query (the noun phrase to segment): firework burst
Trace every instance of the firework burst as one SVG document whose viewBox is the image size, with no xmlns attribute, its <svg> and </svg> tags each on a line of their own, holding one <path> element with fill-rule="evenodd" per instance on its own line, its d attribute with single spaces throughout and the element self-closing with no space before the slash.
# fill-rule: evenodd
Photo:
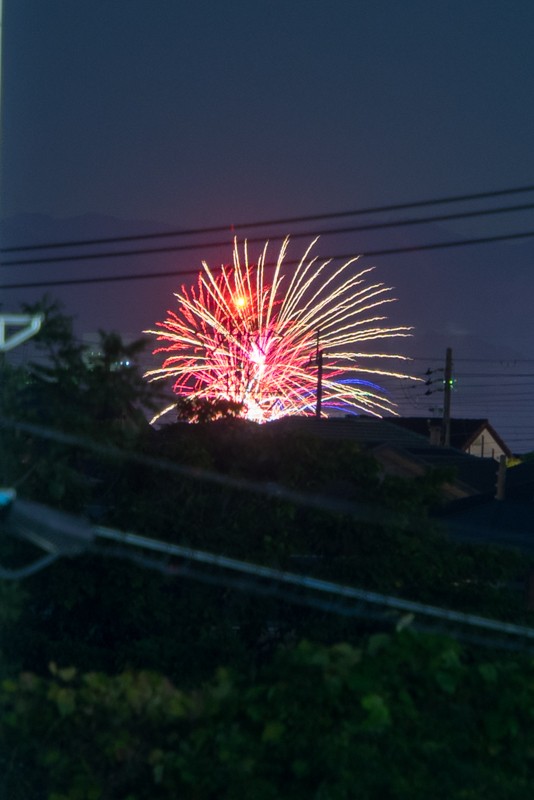
<svg viewBox="0 0 534 800">
<path fill-rule="evenodd" d="M 394 405 L 379 386 L 362 376 L 411 377 L 405 374 L 381 369 L 370 364 L 378 359 L 407 360 L 404 356 L 387 354 L 360 349 L 363 344 L 385 338 L 410 336 L 410 327 L 384 327 L 385 315 L 377 315 L 377 309 L 395 300 L 384 283 L 368 283 L 372 267 L 355 272 L 356 257 L 326 273 L 329 261 L 319 263 L 310 253 L 316 241 L 312 242 L 295 268 L 283 275 L 283 265 L 289 242 L 286 238 L 272 268 L 272 279 L 267 281 L 267 243 L 256 263 L 249 262 L 247 242 L 241 247 L 234 241 L 233 265 L 223 267 L 215 275 L 205 261 L 196 285 L 176 293 L 178 312 L 169 311 L 166 321 L 157 323 L 158 330 L 146 331 L 163 343 L 153 354 L 166 354 L 162 366 L 146 373 L 150 380 L 172 379 L 174 392 L 180 397 L 229 400 L 243 405 L 243 417 L 262 422 L 288 415 L 316 413 L 317 369 L 321 366 L 322 414 L 335 409 L 380 416 L 385 412 L 394 412 Z M 163 410 L 155 419 L 173 408 L 173 404 Z"/>
</svg>

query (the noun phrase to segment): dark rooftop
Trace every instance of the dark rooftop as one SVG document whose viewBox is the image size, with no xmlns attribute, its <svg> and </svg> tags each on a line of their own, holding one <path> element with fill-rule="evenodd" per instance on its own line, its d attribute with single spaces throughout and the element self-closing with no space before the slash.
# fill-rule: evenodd
<svg viewBox="0 0 534 800">
<path fill-rule="evenodd" d="M 423 436 L 395 423 L 391 417 L 386 419 L 363 416 L 355 416 L 343 418 L 316 419 L 315 417 L 301 417 L 293 416 L 284 418 L 268 424 L 281 431 L 297 432 L 322 438 L 350 441 L 357 443 L 365 450 L 379 455 L 378 451 L 386 448 L 394 450 L 407 460 L 417 464 L 423 469 L 440 468 L 453 468 L 458 482 L 477 493 L 494 493 L 496 485 L 497 463 L 494 459 L 484 459 L 469 455 L 455 448 L 431 445 L 427 436 Z"/>
</svg>

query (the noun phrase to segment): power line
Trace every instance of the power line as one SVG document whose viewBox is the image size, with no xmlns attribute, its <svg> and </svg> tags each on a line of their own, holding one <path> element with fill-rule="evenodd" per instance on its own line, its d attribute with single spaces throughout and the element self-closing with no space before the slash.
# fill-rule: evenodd
<svg viewBox="0 0 534 800">
<path fill-rule="evenodd" d="M 534 391 L 534 384 L 518 382 L 506 383 L 504 386 L 500 383 L 493 382 L 474 384 L 466 384 L 462 382 L 462 386 L 455 387 L 455 390 L 460 392 L 467 389 L 493 389 L 497 388 L 502 389 L 513 387 L 529 388 L 531 385 Z M 464 378 L 463 380 L 469 380 Z"/>
<path fill-rule="evenodd" d="M 417 225 L 456 220 L 529 210 L 534 209 L 534 203 L 525 204 L 441 215 L 437 215 L 407 219 L 401 219 L 385 222 L 310 231 L 302 231 L 291 234 L 292 239 L 334 235 Z M 11 252 L 30 251 L 46 249 L 57 249 L 75 246 L 70 242 L 63 242 L 54 244 L 23 246 L 2 249 L 2 252 Z M 228 242 L 225 240 L 213 242 L 199 242 L 190 244 L 178 245 L 173 248 L 176 252 L 221 247 L 227 246 Z M 2 266 L 18 266 L 36 263 L 36 259 L 18 259 L 10 261 L 3 261 Z M 70 256 L 63 257 L 39 258 L 39 263 L 47 263 L 54 261 L 71 260 Z M 249 244 L 264 243 L 266 236 L 247 238 Z M 90 246 L 102 244 L 106 240 L 87 240 L 83 245 Z M 150 238 L 169 237 L 174 234 L 151 234 L 141 238 Z M 123 237 L 111 242 L 122 241 L 131 241 L 137 237 Z M 117 255 L 137 252 L 135 249 L 127 251 L 117 251 Z M 274 239 L 283 238 L 283 234 L 273 234 Z M 92 257 L 97 258 L 100 254 L 96 254 Z M 139 252 L 148 252 L 141 250 Z"/>
<path fill-rule="evenodd" d="M 18 259 L 2 262 L 0 266 L 4 267 L 67 262 L 79 260 L 91 260 L 106 257 L 122 257 L 128 255 L 142 255 L 166 252 L 182 252 L 194 250 L 201 250 L 224 247 L 228 246 L 228 240 L 213 242 L 202 242 L 164 247 L 110 251 L 98 253 L 85 253 L 63 256 L 42 257 Z M 367 225 L 299 232 L 292 234 L 290 238 L 314 238 L 320 236 L 336 235 L 357 232 L 418 224 L 427 224 L 432 222 L 461 219 L 520 210 L 534 210 L 534 204 L 523 205 L 493 209 L 404 220 L 399 220 L 383 223 L 374 223 Z M 41 247 L 15 248 L 19 250 L 47 249 L 71 246 L 65 243 L 56 245 L 48 245 Z M 265 237 L 252 237 L 247 240 L 249 244 L 264 243 Z M 279 239 L 284 238 L 284 234 L 277 234 L 272 238 Z"/>
<path fill-rule="evenodd" d="M 290 223 L 295 224 L 376 213 L 383 213 L 421 207 L 500 197 L 515 194 L 534 192 L 534 185 L 462 195 L 447 196 L 443 197 L 371 207 L 318 214 L 280 218 L 214 226 L 205 226 L 181 230 L 144 234 L 109 237 L 97 239 L 73 240 L 67 242 L 45 243 L 27 246 L 17 246 L 6 248 L 0 248 L 0 252 L 12 252 L 27 250 L 116 243 L 130 241 L 140 241 L 160 238 L 234 231 L 240 229 L 274 226 Z"/>
<path fill-rule="evenodd" d="M 4 290 L 26 288 L 41 288 L 45 287 L 114 282 L 137 280 L 157 279 L 177 276 L 198 275 L 199 269 L 190 270 L 170 270 L 146 273 L 136 273 L 117 276 L 102 276 L 96 277 L 29 282 L 14 284 L 1 284 L 0 288 Z M 534 237 L 534 230 L 525 232 L 460 240 L 378 250 L 369 250 L 361 253 L 359 257 L 377 257 L 405 253 L 410 253 L 491 243 L 501 241 L 507 241 Z M 19 262 L 21 265 L 98 259 L 110 257 L 169 253 L 181 248 L 166 247 L 141 250 L 135 250 L 96 254 L 84 254 L 75 256 L 45 259 L 27 260 Z M 320 257 L 326 260 L 344 260 L 354 258 L 354 253 Z M 286 265 L 296 265 L 301 261 L 293 259 L 285 262 Z M 267 267 L 274 266 L 271 262 Z M 16 265 L 16 261 L 9 265 Z M 8 266 L 4 263 L 0 266 Z"/>
<path fill-rule="evenodd" d="M 454 357 L 454 363 L 463 362 L 488 363 L 513 366 L 520 363 L 534 363 L 534 358 L 499 358 L 463 357 Z M 439 362 L 443 362 L 443 356 L 431 356 L 417 355 L 415 356 L 411 356 L 411 361 Z"/>
<path fill-rule="evenodd" d="M 513 377 L 530 378 L 534 378 L 534 373 L 505 373 L 501 372 L 499 373 L 481 373 L 475 372 L 473 373 L 459 373 L 455 374 L 456 378 L 468 379 L 473 378 L 494 378 Z"/>
</svg>

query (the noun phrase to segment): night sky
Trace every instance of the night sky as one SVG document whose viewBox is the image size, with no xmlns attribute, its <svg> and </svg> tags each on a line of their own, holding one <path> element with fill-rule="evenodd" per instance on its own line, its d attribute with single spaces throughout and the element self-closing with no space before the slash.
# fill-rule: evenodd
<svg viewBox="0 0 534 800">
<path fill-rule="evenodd" d="M 2 79 L 2 246 L 218 225 L 226 227 L 224 234 L 186 239 L 206 244 L 206 250 L 2 268 L 2 304 L 7 311 L 43 295 L 45 287 L 6 290 L 8 284 L 198 268 L 202 257 L 214 264 L 229 260 L 232 226 L 242 222 L 317 214 L 534 185 L 534 4 L 531 0 L 373 1 L 268 0 L 189 3 L 169 0 L 4 0 Z M 404 253 L 362 260 L 376 265 L 377 276 L 397 288 L 393 322 L 415 325 L 415 335 L 408 348 L 416 374 L 443 362 L 445 346 L 452 346 L 458 374 L 492 373 L 478 393 L 471 387 L 456 398 L 456 416 L 489 417 L 512 448 L 534 443 L 534 422 L 528 431 L 534 386 L 534 320 L 532 315 L 534 238 L 476 246 Z M 171 308 L 179 277 L 49 288 L 78 319 L 80 333 L 102 327 L 136 335 Z M 327 256 L 534 230 L 533 210 L 321 238 L 317 251 Z M 334 227 L 534 202 L 534 192 L 490 200 L 246 231 L 248 236 L 269 236 Z M 427 414 L 429 400 L 418 396 L 407 413 Z M 518 398 L 505 400 L 503 386 L 518 382 Z M 295 256 L 303 251 L 307 238 L 293 242 Z M 165 239 L 159 246 L 184 243 L 184 239 Z M 228 241 L 228 246 L 208 247 L 210 241 Z"/>
</svg>

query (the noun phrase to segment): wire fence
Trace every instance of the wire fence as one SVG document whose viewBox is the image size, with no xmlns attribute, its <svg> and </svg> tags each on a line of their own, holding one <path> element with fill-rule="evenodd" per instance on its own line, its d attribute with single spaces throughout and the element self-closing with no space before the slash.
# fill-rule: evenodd
<svg viewBox="0 0 534 800">
<path fill-rule="evenodd" d="M 101 556 L 125 559 L 147 569 L 156 570 L 165 575 L 265 596 L 349 618 L 379 621 L 390 627 L 409 626 L 419 630 L 446 635 L 498 649 L 502 648 L 534 652 L 534 628 L 407 599 L 290 571 L 283 570 L 161 540 L 104 526 L 88 526 L 87 521 L 21 500 L 18 534 L 53 552 L 27 566 L 14 571 L 0 567 L 0 579 L 20 580 L 50 565 L 59 557 L 95 553 Z M 0 428 L 26 433 L 71 447 L 82 448 L 107 458 L 117 459 L 172 473 L 186 479 L 293 503 L 305 508 L 346 515 L 370 525 L 393 525 L 409 529 L 410 521 L 380 507 L 343 501 L 338 498 L 296 491 L 277 484 L 239 478 L 126 451 L 41 426 L 0 418 Z M 481 528 L 462 526 L 463 536 L 480 540 Z"/>
</svg>

